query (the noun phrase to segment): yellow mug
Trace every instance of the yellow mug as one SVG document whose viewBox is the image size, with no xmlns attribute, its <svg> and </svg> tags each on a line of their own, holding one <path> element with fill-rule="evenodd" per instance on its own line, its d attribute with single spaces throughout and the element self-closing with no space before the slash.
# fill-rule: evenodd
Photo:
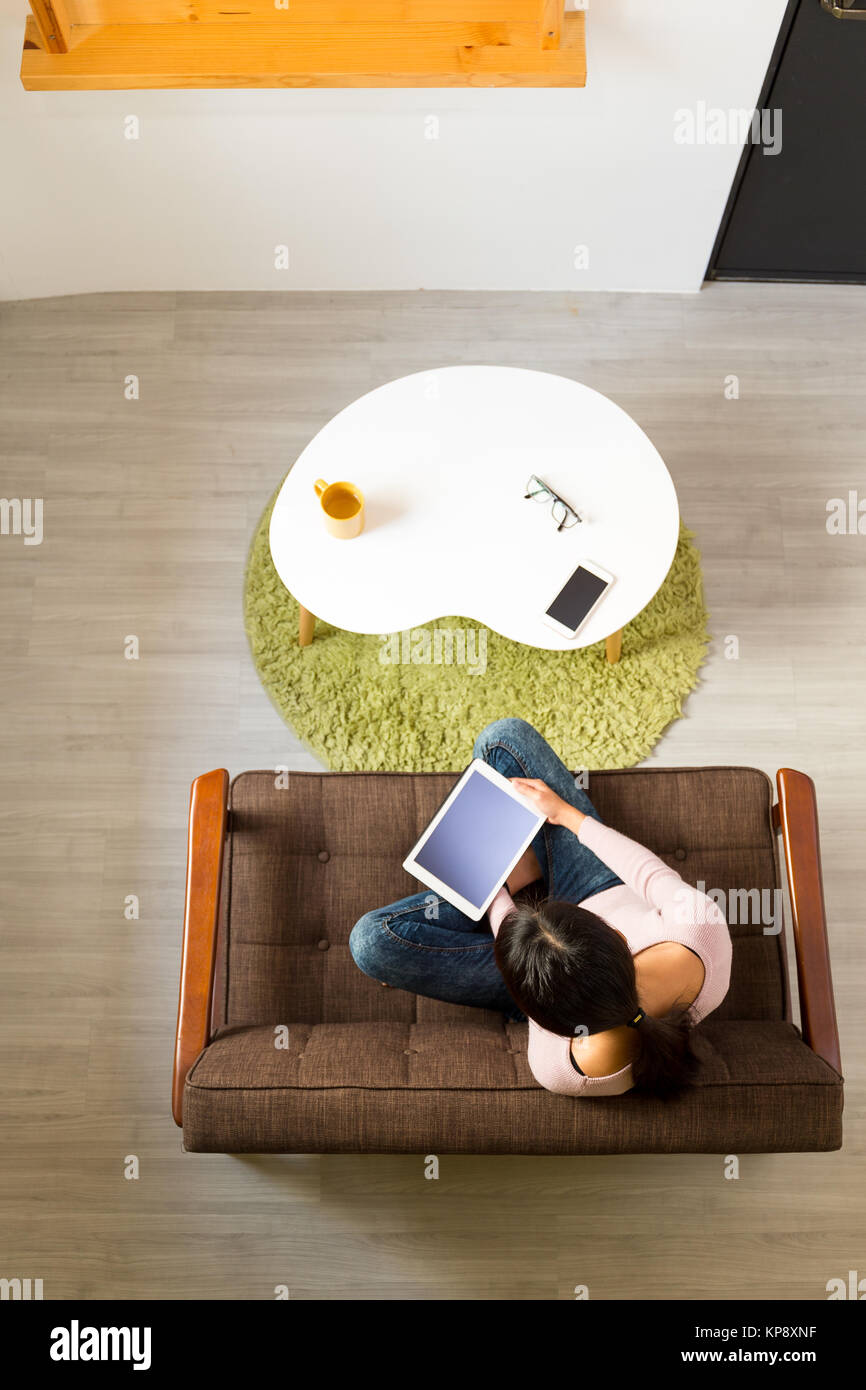
<svg viewBox="0 0 866 1390">
<path fill-rule="evenodd" d="M 345 539 L 357 537 L 363 529 L 364 521 L 364 496 L 353 483 L 341 481 L 328 484 L 320 478 L 313 485 L 320 502 L 328 531 L 337 538 Z"/>
</svg>

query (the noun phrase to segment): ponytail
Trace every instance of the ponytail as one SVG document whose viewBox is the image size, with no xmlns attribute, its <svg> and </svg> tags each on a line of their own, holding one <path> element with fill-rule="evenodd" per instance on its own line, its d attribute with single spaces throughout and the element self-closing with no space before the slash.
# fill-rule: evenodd
<svg viewBox="0 0 866 1390">
<path fill-rule="evenodd" d="M 692 1021 L 689 1008 L 674 1009 L 663 1017 L 658 1018 L 645 1014 L 636 1029 L 640 1045 L 632 1061 L 632 1073 L 635 1089 L 646 1091 L 660 1098 L 671 1098 L 692 1082 L 699 1065 L 691 1046 Z"/>
</svg>

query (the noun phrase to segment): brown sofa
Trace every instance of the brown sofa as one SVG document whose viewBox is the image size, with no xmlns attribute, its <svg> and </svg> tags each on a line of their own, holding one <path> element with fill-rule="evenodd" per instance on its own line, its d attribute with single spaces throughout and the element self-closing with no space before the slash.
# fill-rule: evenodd
<svg viewBox="0 0 866 1390">
<path fill-rule="evenodd" d="M 348 951 L 349 932 L 360 914 L 417 889 L 400 866 L 405 853 L 453 784 L 457 774 L 242 773 L 231 782 L 223 769 L 200 776 L 192 785 L 186 906 L 172 1109 L 187 1150 L 230 1152 L 590 1153 L 807 1151 L 840 1148 L 843 1087 L 826 936 L 814 787 L 806 775 L 786 769 L 777 774 L 778 805 L 769 778 L 752 768 L 709 768 L 594 772 L 589 790 L 604 820 L 656 851 L 691 883 L 724 890 L 776 890 L 780 883 L 776 844 L 779 832 L 789 879 L 803 1033 L 791 1021 L 784 934 L 766 934 L 761 921 L 730 927 L 734 943 L 732 985 L 723 1005 L 695 1030 L 702 1066 L 697 1084 L 671 1103 L 640 1094 L 585 1100 L 548 1093 L 535 1082 L 526 1061 L 526 1024 L 507 1023 L 498 1013 L 452 1006 L 385 987 L 359 972 Z"/>
</svg>

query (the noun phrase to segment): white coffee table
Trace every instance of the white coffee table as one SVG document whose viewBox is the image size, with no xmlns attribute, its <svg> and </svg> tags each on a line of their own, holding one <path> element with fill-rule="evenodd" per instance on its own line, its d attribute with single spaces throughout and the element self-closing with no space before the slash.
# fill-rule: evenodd
<svg viewBox="0 0 866 1390">
<path fill-rule="evenodd" d="M 570 379 L 531 370 L 490 366 L 456 366 L 436 369 L 392 381 L 348 405 L 313 438 L 287 476 L 274 506 L 268 538 L 278 576 L 301 605 L 300 643 L 312 641 L 315 615 L 335 626 L 358 633 L 385 634 L 416 627 L 450 614 L 472 618 L 513 641 L 551 650 L 584 647 L 606 638 L 608 660 L 619 660 L 622 628 L 646 606 L 665 578 L 676 550 L 680 516 L 674 486 L 661 456 L 637 424 L 607 397 Z M 583 557 L 613 573 L 616 582 L 575 640 L 564 639 L 541 620 L 544 609 Z M 358 538 L 342 541 L 327 534 L 313 484 L 318 479 L 357 483 L 366 498 L 366 527 Z M 523 500 L 529 475 L 538 474 L 585 518 L 582 523 L 559 532 L 549 506 Z"/>
</svg>

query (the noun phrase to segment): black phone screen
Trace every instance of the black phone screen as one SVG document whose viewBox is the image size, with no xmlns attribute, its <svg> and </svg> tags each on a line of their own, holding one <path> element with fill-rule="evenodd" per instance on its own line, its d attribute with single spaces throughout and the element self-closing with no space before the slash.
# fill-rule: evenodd
<svg viewBox="0 0 866 1390">
<path fill-rule="evenodd" d="M 608 582 L 584 567 L 578 567 L 573 573 L 547 610 L 547 615 L 567 628 L 573 630 L 578 627 L 608 585 Z"/>
</svg>

